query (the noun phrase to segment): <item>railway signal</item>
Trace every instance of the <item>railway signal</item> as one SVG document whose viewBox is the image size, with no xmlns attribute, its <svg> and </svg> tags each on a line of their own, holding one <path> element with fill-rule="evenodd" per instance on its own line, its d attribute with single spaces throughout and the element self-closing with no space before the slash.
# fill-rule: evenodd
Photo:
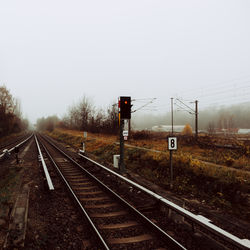
<svg viewBox="0 0 250 250">
<path fill-rule="evenodd" d="M 120 119 L 131 119 L 131 97 L 125 96 L 121 96 L 123 97 L 120 97 L 119 103 L 120 113 Z"/>
<path fill-rule="evenodd" d="M 128 136 L 128 131 L 124 131 L 124 120 L 130 120 L 131 118 L 131 106 L 132 108 L 131 101 L 131 97 L 129 96 L 121 96 L 119 99 L 118 105 L 119 109 L 119 116 L 120 134 L 120 154 L 119 169 L 121 173 L 125 173 L 126 171 L 124 163 L 124 139 L 127 140 Z"/>
</svg>

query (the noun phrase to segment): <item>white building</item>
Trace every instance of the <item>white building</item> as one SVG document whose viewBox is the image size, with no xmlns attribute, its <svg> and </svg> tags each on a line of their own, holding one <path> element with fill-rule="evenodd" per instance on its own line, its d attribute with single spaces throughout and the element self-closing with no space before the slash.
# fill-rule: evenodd
<svg viewBox="0 0 250 250">
<path fill-rule="evenodd" d="M 158 126 L 153 126 L 152 129 L 153 131 L 158 132 L 172 132 L 172 126 L 170 125 L 156 125 Z M 174 125 L 173 128 L 174 132 L 182 132 L 185 126 L 186 125 Z"/>
</svg>

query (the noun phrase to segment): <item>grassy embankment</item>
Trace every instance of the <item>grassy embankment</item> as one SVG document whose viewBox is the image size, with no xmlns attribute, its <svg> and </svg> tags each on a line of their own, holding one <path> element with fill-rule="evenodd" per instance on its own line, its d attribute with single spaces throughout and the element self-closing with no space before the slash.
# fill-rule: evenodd
<svg viewBox="0 0 250 250">
<path fill-rule="evenodd" d="M 208 155 L 205 159 L 206 150 L 195 146 L 189 147 L 186 145 L 179 144 L 178 150 L 173 155 L 174 181 L 174 192 L 180 195 L 185 195 L 204 201 L 210 205 L 231 211 L 241 217 L 249 220 L 249 201 L 247 195 L 249 193 L 250 181 L 250 174 L 248 166 L 246 170 L 229 167 L 226 165 L 215 165 L 207 164 L 199 159 L 209 161 L 213 154 L 213 150 L 207 150 Z M 131 140 L 126 143 L 133 145 L 163 151 L 162 153 L 158 153 L 135 148 L 126 147 L 125 160 L 126 167 L 147 179 L 161 186 L 169 188 L 169 154 L 166 150 L 167 146 L 166 140 L 155 139 L 153 140 Z M 119 154 L 119 145 L 115 144 L 119 140 L 117 136 L 101 135 L 88 133 L 88 137 L 85 141 L 86 145 L 86 152 L 100 158 L 103 163 L 112 164 L 113 154 Z M 55 138 L 67 143 L 76 148 L 80 148 L 80 145 L 83 140 L 83 132 L 69 130 L 55 129 L 50 135 Z M 226 150 L 226 156 L 231 155 Z M 246 157 L 248 163 L 249 159 Z M 193 153 L 191 154 L 191 148 Z"/>
</svg>

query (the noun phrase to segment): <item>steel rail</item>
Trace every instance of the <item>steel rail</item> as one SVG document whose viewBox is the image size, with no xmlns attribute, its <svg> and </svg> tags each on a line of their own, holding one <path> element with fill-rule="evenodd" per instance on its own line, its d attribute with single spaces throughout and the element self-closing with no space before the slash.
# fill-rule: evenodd
<svg viewBox="0 0 250 250">
<path fill-rule="evenodd" d="M 47 181 L 48 187 L 50 191 L 54 190 L 54 187 L 49 173 L 45 162 L 40 148 L 39 143 L 37 139 L 36 135 L 34 135 L 36 143 L 38 150 L 38 154 L 39 152 L 40 159 L 42 163 L 43 168 L 45 176 Z"/>
<path fill-rule="evenodd" d="M 249 249 L 250 247 L 250 241 L 247 239 L 241 239 L 234 235 L 226 231 L 211 223 L 211 220 L 210 220 L 205 217 L 201 215 L 196 215 L 181 207 L 161 196 L 144 187 L 139 184 L 134 182 L 123 176 L 113 171 L 108 168 L 89 158 L 85 156 L 80 153 L 78 153 L 78 155 L 87 160 L 107 171 L 135 187 L 153 197 L 160 202 L 184 217 L 190 220 L 194 223 L 199 225 L 204 228 L 205 228 L 212 233 L 222 238 L 226 241 L 235 246 L 244 249 Z"/>
<path fill-rule="evenodd" d="M 29 137 L 15 146 L 13 147 L 9 150 L 8 151 L 10 154 L 13 150 L 14 151 L 15 148 L 18 147 L 22 146 L 22 145 L 30 139 L 31 139 L 34 134 L 31 134 Z M 0 155 L 0 159 L 2 159 L 3 158 L 5 154 L 4 153 Z"/>
<path fill-rule="evenodd" d="M 13 141 L 10 139 L 11 142 L 5 143 L 7 144 L 2 144 L 1 142 L 0 147 L 1 152 L 2 150 L 7 148 L 10 147 L 10 146 L 15 144 L 27 138 L 28 134 L 27 132 L 27 134 L 20 136 L 15 137 L 17 138 L 13 138 L 11 139 L 15 139 L 17 140 Z"/>
<path fill-rule="evenodd" d="M 63 151 L 47 139 L 43 138 L 68 159 L 73 163 L 83 170 L 86 174 L 96 181 L 97 183 L 108 191 L 114 196 L 122 203 L 137 215 L 145 222 L 155 231 L 160 234 L 161 237 L 170 244 L 171 244 L 171 249 L 187 249 L 183 246 L 168 234 L 155 224 L 149 219 L 135 208 L 125 200 L 117 194 L 111 189 L 103 183 L 97 178 L 88 171 L 81 166 L 80 164 L 75 161 Z"/>
<path fill-rule="evenodd" d="M 91 219 L 89 215 L 82 205 L 75 193 L 59 168 L 51 155 L 48 151 L 44 144 L 40 142 L 46 152 L 46 153 L 49 157 L 51 161 L 55 167 L 60 176 L 61 177 L 65 184 L 68 188 L 71 194 L 72 195 L 79 206 L 82 212 L 83 212 L 91 226 L 94 231 L 97 235 L 104 248 L 108 250 L 109 249 L 110 249 L 105 241 L 102 237 L 95 225 Z M 47 139 L 46 141 L 48 142 Z"/>
</svg>

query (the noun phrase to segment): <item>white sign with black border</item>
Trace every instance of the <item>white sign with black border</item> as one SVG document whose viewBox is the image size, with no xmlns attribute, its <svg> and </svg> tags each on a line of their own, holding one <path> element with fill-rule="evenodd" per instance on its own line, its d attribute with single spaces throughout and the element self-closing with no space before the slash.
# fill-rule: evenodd
<svg viewBox="0 0 250 250">
<path fill-rule="evenodd" d="M 168 149 L 171 150 L 177 150 L 177 137 L 169 137 L 168 140 Z"/>
</svg>

